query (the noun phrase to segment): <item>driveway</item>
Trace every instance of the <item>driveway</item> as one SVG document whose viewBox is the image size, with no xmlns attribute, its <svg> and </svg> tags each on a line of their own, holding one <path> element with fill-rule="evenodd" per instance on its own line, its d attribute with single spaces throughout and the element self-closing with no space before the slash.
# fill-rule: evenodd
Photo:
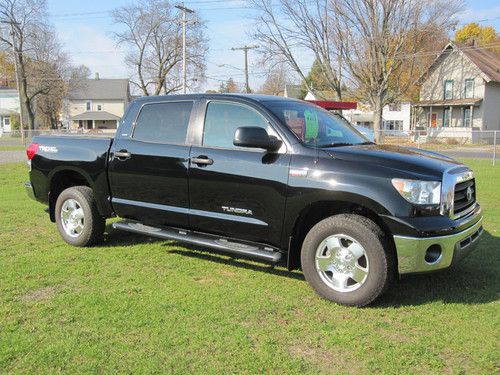
<svg viewBox="0 0 500 375">
<path fill-rule="evenodd" d="M 21 151 L 17 150 L 19 151 L 0 151 L 0 164 L 13 163 L 18 162 L 22 162 L 27 160 L 25 151 Z"/>
</svg>

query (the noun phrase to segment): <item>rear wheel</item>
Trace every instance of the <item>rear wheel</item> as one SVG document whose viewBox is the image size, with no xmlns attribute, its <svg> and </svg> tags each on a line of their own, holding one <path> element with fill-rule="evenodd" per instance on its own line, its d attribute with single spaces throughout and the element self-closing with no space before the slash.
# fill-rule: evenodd
<svg viewBox="0 0 500 375">
<path fill-rule="evenodd" d="M 101 240 L 105 227 L 105 219 L 99 215 L 92 190 L 86 186 L 76 186 L 64 190 L 57 198 L 55 209 L 55 215 L 58 229 L 63 239 L 68 243 L 74 246 L 90 246 Z"/>
<path fill-rule="evenodd" d="M 392 279 L 394 263 L 393 256 L 385 242 L 383 233 L 375 223 L 368 219 L 358 215 L 342 214 L 325 219 L 314 226 L 307 235 L 303 243 L 301 254 L 302 268 L 306 279 L 315 291 L 321 296 L 337 303 L 354 306 L 364 306 L 372 302 L 384 292 Z"/>
</svg>

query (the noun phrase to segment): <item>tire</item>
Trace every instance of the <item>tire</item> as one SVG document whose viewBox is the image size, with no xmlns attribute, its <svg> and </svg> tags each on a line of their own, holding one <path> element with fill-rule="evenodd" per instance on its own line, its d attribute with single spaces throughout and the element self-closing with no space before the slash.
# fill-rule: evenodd
<svg viewBox="0 0 500 375">
<path fill-rule="evenodd" d="M 105 219 L 99 214 L 93 194 L 92 189 L 86 186 L 74 186 L 66 189 L 58 196 L 55 207 L 55 216 L 58 229 L 60 234 L 64 241 L 71 245 L 81 247 L 85 247 L 93 245 L 101 240 L 105 229 Z"/>
<path fill-rule="evenodd" d="M 381 229 L 372 221 L 362 216 L 351 214 L 340 214 L 323 220 L 316 224 L 309 232 L 305 238 L 302 246 L 301 255 L 302 269 L 306 279 L 313 289 L 322 297 L 331 301 L 344 305 L 361 307 L 369 304 L 382 295 L 392 281 L 395 267 L 395 258 Z"/>
</svg>

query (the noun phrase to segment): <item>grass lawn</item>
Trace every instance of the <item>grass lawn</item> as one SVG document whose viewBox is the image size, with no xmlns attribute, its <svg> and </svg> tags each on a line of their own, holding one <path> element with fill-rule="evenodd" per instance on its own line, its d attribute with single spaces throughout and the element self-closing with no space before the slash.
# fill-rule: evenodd
<svg viewBox="0 0 500 375">
<path fill-rule="evenodd" d="M 300 272 L 288 273 L 285 269 L 233 258 L 167 241 L 154 240 L 108 229 L 104 245 L 89 249 L 73 248 L 63 242 L 41 205 L 27 198 L 21 184 L 28 178 L 25 164 L 0 164 L 0 373 L 163 373 L 167 372 L 184 373 L 416 373 L 493 374 L 499 369 L 500 306 L 499 302 L 500 261 L 500 167 L 493 168 L 488 161 L 467 162 L 476 170 L 479 199 L 484 208 L 486 233 L 478 249 L 455 269 L 436 274 L 407 277 L 400 281 L 375 305 L 361 309 L 342 307 L 321 299 L 309 288 Z"/>
</svg>

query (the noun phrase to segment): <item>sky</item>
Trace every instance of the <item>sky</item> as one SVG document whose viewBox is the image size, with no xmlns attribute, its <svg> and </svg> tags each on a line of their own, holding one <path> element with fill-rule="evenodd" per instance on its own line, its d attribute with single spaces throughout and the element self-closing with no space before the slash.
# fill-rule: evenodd
<svg viewBox="0 0 500 375">
<path fill-rule="evenodd" d="M 93 73 L 98 72 L 101 78 L 125 78 L 131 75 L 124 62 L 125 50 L 115 44 L 112 38 L 112 32 L 119 30 L 118 26 L 113 24 L 109 11 L 123 5 L 129 4 L 132 0 L 48 0 L 50 20 L 55 27 L 60 40 L 74 63 L 87 65 Z M 222 81 L 231 77 L 242 86 L 244 81 L 243 64 L 243 51 L 232 51 L 231 47 L 237 47 L 247 44 L 255 44 L 251 37 L 253 10 L 246 7 L 247 0 L 195 0 L 184 2 L 185 6 L 195 10 L 206 23 L 206 33 L 210 41 L 207 62 L 207 80 L 201 90 L 217 89 Z M 465 11 L 459 15 L 459 21 L 462 25 L 473 20 L 483 25 L 491 25 L 500 31 L 500 4 L 498 0 L 465 0 Z M 258 64 L 258 56 L 255 51 L 249 51 L 250 86 L 255 89 L 261 85 L 264 79 L 261 73 L 263 69 Z M 301 66 L 311 66 L 313 58 L 305 52 L 300 61 Z M 223 63 L 227 66 L 220 67 Z"/>
</svg>

